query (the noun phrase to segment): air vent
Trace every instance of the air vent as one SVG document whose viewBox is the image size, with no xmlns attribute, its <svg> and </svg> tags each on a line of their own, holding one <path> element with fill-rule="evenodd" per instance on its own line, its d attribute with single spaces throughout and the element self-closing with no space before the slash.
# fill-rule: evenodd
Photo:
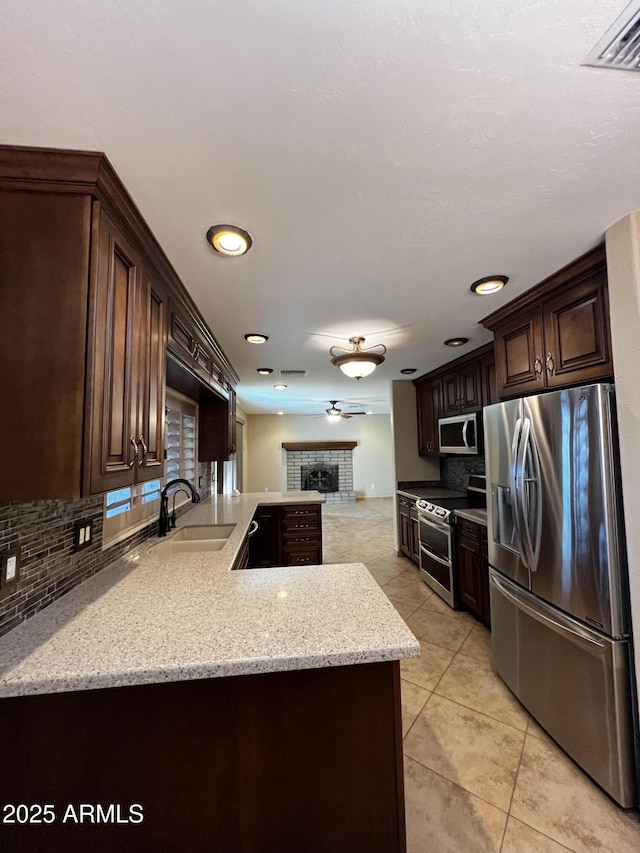
<svg viewBox="0 0 640 853">
<path fill-rule="evenodd" d="M 295 377 L 303 377 L 307 375 L 307 370 L 280 370 L 280 377 L 288 377 L 290 378 Z"/>
<path fill-rule="evenodd" d="M 607 32 L 582 63 L 582 65 L 632 71 L 640 71 L 640 0 L 635 0 L 629 4 Z"/>
</svg>

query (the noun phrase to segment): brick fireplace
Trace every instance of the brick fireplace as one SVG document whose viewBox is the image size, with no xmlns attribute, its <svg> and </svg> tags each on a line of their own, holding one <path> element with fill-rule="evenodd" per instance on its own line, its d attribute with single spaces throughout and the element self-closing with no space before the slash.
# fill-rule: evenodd
<svg viewBox="0 0 640 853">
<path fill-rule="evenodd" d="M 283 442 L 282 446 L 287 452 L 287 491 L 303 491 L 309 489 L 315 489 L 323 493 L 326 503 L 355 502 L 356 494 L 353 488 L 353 470 L 352 451 L 358 442 L 308 442 Z"/>
</svg>

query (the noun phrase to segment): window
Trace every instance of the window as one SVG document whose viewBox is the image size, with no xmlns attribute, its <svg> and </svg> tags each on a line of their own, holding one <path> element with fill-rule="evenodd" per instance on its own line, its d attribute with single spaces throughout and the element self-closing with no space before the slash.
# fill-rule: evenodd
<svg viewBox="0 0 640 853">
<path fill-rule="evenodd" d="M 197 487 L 197 441 L 198 407 L 196 402 L 167 388 L 165 412 L 165 477 L 161 480 L 155 480 L 115 490 L 105 494 L 103 532 L 103 550 L 147 526 L 158 517 L 160 506 L 160 489 L 170 480 L 177 478 L 187 479 Z M 178 493 L 175 504 L 179 507 L 190 500 L 184 493 Z"/>
</svg>

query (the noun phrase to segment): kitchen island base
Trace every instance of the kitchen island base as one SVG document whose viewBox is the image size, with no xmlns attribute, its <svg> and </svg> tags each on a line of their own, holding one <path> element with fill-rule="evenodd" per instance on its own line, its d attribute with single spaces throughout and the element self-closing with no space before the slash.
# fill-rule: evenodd
<svg viewBox="0 0 640 853">
<path fill-rule="evenodd" d="M 399 661 L 393 661 L 1 699 L 0 726 L 5 734 L 0 779 L 4 804 L 52 805 L 53 822 L 2 824 L 3 851 L 144 851 L 185 853 L 264 853 L 278 851 L 387 853 L 405 850 Z"/>
</svg>

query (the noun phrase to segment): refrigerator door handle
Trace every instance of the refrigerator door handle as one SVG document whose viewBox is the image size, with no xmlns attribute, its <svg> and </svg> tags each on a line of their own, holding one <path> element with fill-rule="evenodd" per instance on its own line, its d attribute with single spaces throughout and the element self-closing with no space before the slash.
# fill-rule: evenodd
<svg viewBox="0 0 640 853">
<path fill-rule="evenodd" d="M 551 610 L 541 602 L 536 606 L 532 606 L 525 600 L 525 596 L 515 589 L 507 585 L 504 581 L 494 570 L 490 569 L 490 579 L 501 595 L 517 608 L 532 618 L 559 634 L 564 636 L 570 635 L 573 642 L 592 653 L 605 649 L 605 643 L 598 640 L 596 636 L 586 629 L 579 626 L 575 621 L 555 611 Z M 528 599 L 532 593 L 525 593 Z"/>
<path fill-rule="evenodd" d="M 519 460 L 522 444 L 521 439 L 523 427 L 523 421 L 519 417 L 516 422 L 513 437 L 511 455 L 510 490 L 511 488 L 513 518 L 516 536 L 516 543 L 521 562 L 526 568 L 530 568 L 524 546 L 522 531 L 523 519 L 521 514 L 522 510 L 522 505 L 519 493 L 520 489 Z"/>
<path fill-rule="evenodd" d="M 541 535 L 540 525 L 541 511 L 540 503 L 541 499 L 539 457 L 533 434 L 532 425 L 529 418 L 525 418 L 522 429 L 521 452 L 521 458 L 518 465 L 520 480 L 520 502 L 522 510 L 522 532 L 523 546 L 526 553 L 531 571 L 536 572 L 539 554 Z M 535 545 L 532 534 L 532 520 L 535 527 Z M 533 490 L 533 506 L 530 498 Z M 533 476 L 527 476 L 528 472 Z M 534 513 L 532 519 L 532 508 Z"/>
</svg>

